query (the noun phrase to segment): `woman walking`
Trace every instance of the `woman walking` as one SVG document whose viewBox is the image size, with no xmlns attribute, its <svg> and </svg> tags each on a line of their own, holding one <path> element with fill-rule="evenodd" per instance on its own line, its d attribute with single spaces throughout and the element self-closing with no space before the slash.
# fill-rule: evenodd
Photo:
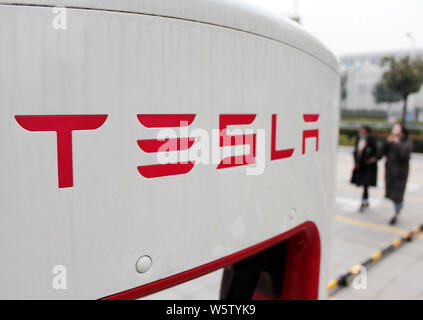
<svg viewBox="0 0 423 320">
<path fill-rule="evenodd" d="M 360 210 L 362 212 L 369 207 L 369 187 L 377 185 L 377 156 L 378 152 L 376 143 L 371 134 L 371 128 L 364 126 L 359 129 L 359 136 L 355 145 L 353 156 L 354 158 L 355 167 L 352 174 L 351 183 L 355 184 L 360 187 L 363 187 L 363 192 Z"/>
<path fill-rule="evenodd" d="M 394 127 L 383 148 L 383 153 L 386 157 L 385 172 L 385 181 L 386 193 L 385 197 L 393 201 L 395 209 L 395 213 L 393 217 L 390 221 L 391 225 L 397 224 L 396 223 L 403 206 L 403 199 L 409 172 L 409 162 L 411 153 L 413 148 L 412 143 L 408 138 L 408 131 L 403 124 L 396 124 Z"/>
</svg>

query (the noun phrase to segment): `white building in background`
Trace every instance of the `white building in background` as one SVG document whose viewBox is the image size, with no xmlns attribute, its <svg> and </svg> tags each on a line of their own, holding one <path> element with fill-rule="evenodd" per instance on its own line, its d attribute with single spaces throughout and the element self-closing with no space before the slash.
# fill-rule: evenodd
<svg viewBox="0 0 423 320">
<path fill-rule="evenodd" d="M 384 57 L 393 56 L 398 59 L 410 55 L 413 57 L 419 57 L 423 58 L 423 49 L 417 49 L 409 51 L 383 52 L 371 54 L 364 54 L 348 55 L 340 57 L 341 69 L 342 74 L 347 75 L 347 80 L 346 85 L 347 95 L 346 99 L 341 102 L 341 108 L 344 110 L 373 110 L 386 111 L 389 116 L 400 118 L 402 110 L 402 102 L 390 104 L 386 103 L 378 104 L 376 103 L 373 95 L 373 91 L 377 83 L 381 81 L 383 74 L 387 67 L 382 67 L 381 62 Z M 423 90 L 410 96 L 408 106 L 408 120 L 414 120 L 423 121 Z"/>
</svg>

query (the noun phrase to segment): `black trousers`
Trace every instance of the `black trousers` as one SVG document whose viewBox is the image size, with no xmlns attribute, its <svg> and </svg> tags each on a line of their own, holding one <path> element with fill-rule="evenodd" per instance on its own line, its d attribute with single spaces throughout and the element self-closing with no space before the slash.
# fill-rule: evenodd
<svg viewBox="0 0 423 320">
<path fill-rule="evenodd" d="M 369 195 L 368 188 L 370 188 L 366 185 L 362 187 L 365 189 L 363 191 L 362 200 L 367 200 L 369 199 Z"/>
</svg>

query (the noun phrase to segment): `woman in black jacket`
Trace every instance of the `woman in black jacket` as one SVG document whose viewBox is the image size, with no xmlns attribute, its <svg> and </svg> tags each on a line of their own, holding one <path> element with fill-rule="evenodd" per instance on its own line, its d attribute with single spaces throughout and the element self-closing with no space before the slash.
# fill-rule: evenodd
<svg viewBox="0 0 423 320">
<path fill-rule="evenodd" d="M 395 224 L 403 206 L 403 200 L 407 182 L 409 171 L 409 163 L 410 157 L 413 147 L 412 143 L 408 138 L 408 130 L 401 124 L 394 125 L 394 127 L 383 148 L 383 153 L 386 157 L 385 172 L 385 181 L 386 193 L 385 197 L 393 201 L 395 208 L 395 216 L 390 220 L 390 224 Z"/>
<path fill-rule="evenodd" d="M 368 198 L 369 200 L 369 187 L 377 185 L 377 159 L 378 152 L 377 145 L 373 137 L 371 137 L 371 128 L 364 126 L 359 129 L 359 136 L 356 142 L 353 155 L 355 165 L 351 179 L 351 183 L 355 184 L 363 187 L 363 191 L 362 200 L 360 208 L 360 212 L 363 212 L 369 205 Z"/>
</svg>

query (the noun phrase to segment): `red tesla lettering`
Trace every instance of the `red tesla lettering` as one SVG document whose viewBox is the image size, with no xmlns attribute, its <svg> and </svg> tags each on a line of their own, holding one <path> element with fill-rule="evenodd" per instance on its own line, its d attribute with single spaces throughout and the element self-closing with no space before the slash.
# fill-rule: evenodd
<svg viewBox="0 0 423 320">
<path fill-rule="evenodd" d="M 194 162 L 189 162 L 187 163 L 174 163 L 164 164 L 152 165 L 138 166 L 138 170 L 141 175 L 146 178 L 155 178 L 168 176 L 181 175 L 189 173 L 193 168 L 195 164 Z"/>
<path fill-rule="evenodd" d="M 144 152 L 149 153 L 154 153 L 172 151 L 179 151 L 186 150 L 192 147 L 195 141 L 195 138 L 168 138 L 170 139 L 158 140 L 153 139 L 151 140 L 138 140 L 137 142 L 139 146 Z M 162 149 L 165 145 L 169 147 L 170 146 L 169 150 Z"/>
<path fill-rule="evenodd" d="M 195 114 L 144 114 L 142 115 L 140 114 L 136 116 L 142 125 L 148 128 L 169 128 L 187 126 L 191 125 L 194 120 L 196 116 Z"/>
<path fill-rule="evenodd" d="M 272 161 L 276 160 L 289 158 L 292 157 L 292 156 L 294 152 L 294 148 L 282 150 L 276 150 L 276 137 L 277 119 L 277 115 L 273 113 L 272 117 L 272 121 L 271 142 L 271 159 Z"/>
<path fill-rule="evenodd" d="M 250 145 L 250 153 L 246 155 L 233 156 L 225 158 L 221 161 L 217 168 L 217 169 L 221 169 L 233 167 L 246 165 L 255 163 L 256 149 L 256 134 L 242 135 L 234 135 L 230 136 L 226 134 L 227 126 L 232 125 L 248 125 L 255 121 L 256 115 L 240 114 L 236 115 L 232 114 L 219 115 L 220 143 L 221 147 L 229 146 L 244 145 Z"/>
<path fill-rule="evenodd" d="M 73 187 L 73 169 L 72 146 L 72 131 L 83 130 L 93 130 L 97 129 L 103 125 L 107 118 L 107 115 L 27 115 L 23 116 L 15 116 L 16 120 L 22 128 L 32 132 L 53 131 L 57 133 L 57 148 L 58 170 L 58 182 L 59 188 L 68 188 Z"/>
<path fill-rule="evenodd" d="M 320 150 L 319 149 L 319 130 L 317 129 L 313 129 L 311 130 L 304 130 L 303 132 L 302 145 L 302 154 L 304 155 L 306 152 L 306 139 L 315 138 L 316 140 L 316 151 Z M 304 114 L 303 116 L 304 122 L 309 123 L 314 123 L 318 122 L 319 118 L 319 114 Z"/>
<path fill-rule="evenodd" d="M 186 127 L 190 125 L 194 121 L 196 114 L 156 114 L 140 115 L 142 114 L 136 116 L 140 123 L 147 128 L 163 128 Z M 151 139 L 147 140 L 138 140 L 137 142 L 139 147 L 146 153 L 153 153 L 188 150 L 195 143 L 195 138 L 170 138 L 172 139 L 158 140 Z M 174 163 L 150 165 L 138 166 L 138 170 L 141 175 L 146 178 L 156 178 L 161 177 L 186 174 L 192 170 L 195 164 L 194 162 L 183 163 L 179 162 L 178 163 Z M 168 147 L 165 149 L 161 148 L 164 146 Z"/>
</svg>

